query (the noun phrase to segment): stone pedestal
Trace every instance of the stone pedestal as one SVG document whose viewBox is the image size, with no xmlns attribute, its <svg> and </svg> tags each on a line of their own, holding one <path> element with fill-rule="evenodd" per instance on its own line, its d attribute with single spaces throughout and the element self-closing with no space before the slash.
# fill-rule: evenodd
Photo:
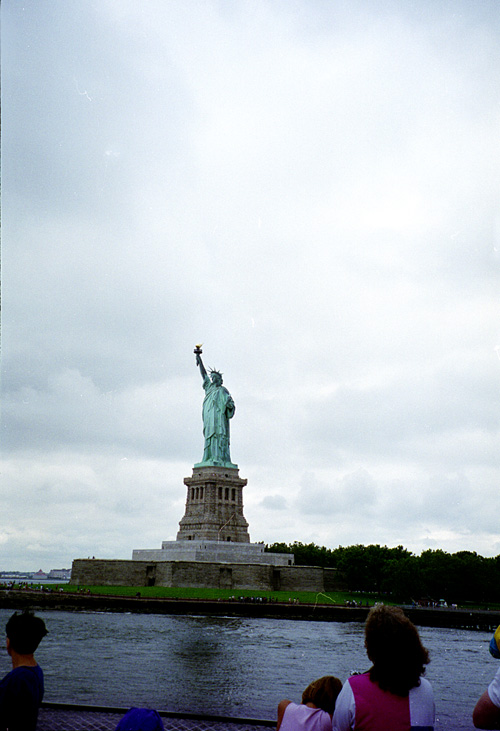
<svg viewBox="0 0 500 731">
<path fill-rule="evenodd" d="M 177 565 L 189 563 L 198 568 L 207 586 L 218 585 L 209 573 L 208 565 L 215 567 L 226 576 L 231 566 L 247 565 L 249 576 L 264 566 L 277 567 L 291 567 L 294 563 L 294 554 L 277 554 L 266 552 L 264 543 L 250 543 L 248 524 L 243 515 L 243 503 L 242 490 L 248 481 L 239 477 L 237 467 L 204 466 L 194 465 L 192 476 L 183 479 L 187 488 L 186 509 L 175 541 L 163 541 L 161 549 L 135 549 L 132 555 L 133 562 L 147 562 L 148 570 L 155 571 L 155 565 Z M 198 586 L 198 578 L 184 580 L 193 581 L 192 586 Z M 178 577 L 173 581 L 181 581 Z M 148 581 L 154 580 L 149 576 Z"/>
<path fill-rule="evenodd" d="M 248 480 L 240 478 L 238 469 L 212 466 L 195 467 L 193 469 L 193 475 L 184 479 L 187 490 L 186 508 L 184 516 L 179 523 L 180 529 L 177 534 L 176 541 L 207 541 L 249 543 L 248 524 L 243 515 L 243 503 L 242 490 Z"/>
</svg>

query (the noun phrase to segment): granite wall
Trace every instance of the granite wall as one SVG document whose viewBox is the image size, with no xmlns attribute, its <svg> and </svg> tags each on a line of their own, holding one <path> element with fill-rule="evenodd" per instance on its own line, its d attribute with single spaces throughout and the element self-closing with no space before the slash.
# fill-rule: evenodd
<svg viewBox="0 0 500 731">
<path fill-rule="evenodd" d="M 336 569 L 324 569 L 320 567 L 290 566 L 274 566 L 254 564 L 241 564 L 180 561 L 153 562 L 129 560 L 75 559 L 73 563 L 71 583 L 82 586 L 102 585 L 113 586 L 154 586 L 177 587 L 216 588 L 233 590 L 296 591 L 308 591 L 319 592 L 340 590 L 345 588 L 339 578 Z"/>
</svg>

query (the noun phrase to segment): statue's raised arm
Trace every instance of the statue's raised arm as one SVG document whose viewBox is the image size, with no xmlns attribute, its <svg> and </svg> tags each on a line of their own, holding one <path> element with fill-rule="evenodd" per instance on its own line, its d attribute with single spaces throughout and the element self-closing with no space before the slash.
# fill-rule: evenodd
<svg viewBox="0 0 500 731">
<path fill-rule="evenodd" d="M 203 380 L 207 377 L 207 373 L 201 358 L 201 345 L 197 345 L 195 350 L 194 352 L 196 356 L 196 365 L 199 366 L 201 375 Z"/>
<path fill-rule="evenodd" d="M 194 351 L 196 358 L 196 364 L 199 368 L 203 381 L 203 386 L 205 393 L 202 412 L 205 443 L 202 462 L 194 465 L 195 467 L 212 466 L 219 466 L 229 468 L 238 468 L 231 462 L 229 447 L 230 442 L 229 433 L 229 420 L 233 417 L 235 410 L 235 404 L 229 392 L 223 385 L 222 374 L 214 369 L 210 369 L 210 377 L 208 375 L 201 358 L 201 345 L 197 345 Z"/>
</svg>

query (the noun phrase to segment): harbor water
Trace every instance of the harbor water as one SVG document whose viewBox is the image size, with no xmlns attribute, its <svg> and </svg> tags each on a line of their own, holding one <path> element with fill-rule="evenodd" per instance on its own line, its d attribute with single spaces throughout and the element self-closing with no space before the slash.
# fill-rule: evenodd
<svg viewBox="0 0 500 731">
<path fill-rule="evenodd" d="M 333 674 L 345 681 L 352 671 L 363 671 L 370 667 L 364 650 L 363 624 L 346 623 L 167 615 L 39 611 L 50 631 L 37 652 L 37 659 L 44 670 L 46 687 L 45 701 L 123 706 L 147 706 L 168 710 L 257 718 L 275 719 L 278 701 L 287 697 L 300 703 L 301 692 L 311 680 L 326 674 Z M 436 729 L 473 730 L 471 715 L 474 706 L 496 671 L 498 664 L 488 653 L 489 634 L 483 632 L 435 628 L 420 628 L 421 638 L 432 656 L 426 675 L 433 685 L 436 704 Z M 10 668 L 10 660 L 5 652 L 0 654 L 0 673 L 2 677 Z M 0 623 L 3 628 L 12 611 L 1 609 Z"/>
</svg>

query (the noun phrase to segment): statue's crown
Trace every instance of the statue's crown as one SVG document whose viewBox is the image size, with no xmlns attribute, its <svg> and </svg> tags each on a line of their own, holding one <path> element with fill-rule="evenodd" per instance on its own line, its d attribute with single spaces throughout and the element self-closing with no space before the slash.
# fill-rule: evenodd
<svg viewBox="0 0 500 731">
<path fill-rule="evenodd" d="M 211 375 L 214 374 L 218 374 L 222 379 L 222 375 L 223 375 L 220 371 L 216 369 L 210 368 L 209 370 Z"/>
</svg>

